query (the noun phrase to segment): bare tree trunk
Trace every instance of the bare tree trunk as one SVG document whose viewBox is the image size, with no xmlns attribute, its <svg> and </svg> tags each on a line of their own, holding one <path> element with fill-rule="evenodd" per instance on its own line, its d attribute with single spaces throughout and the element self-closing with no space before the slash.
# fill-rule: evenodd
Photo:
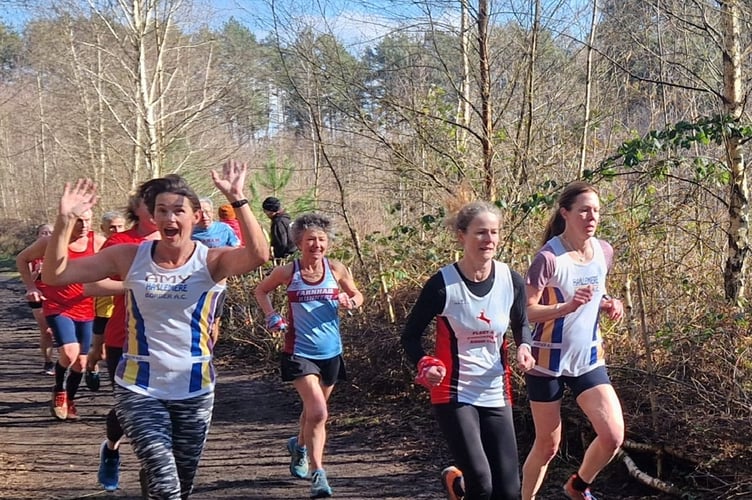
<svg viewBox="0 0 752 500">
<path fill-rule="evenodd" d="M 663 33 L 663 28 L 660 2 L 656 2 L 656 16 L 658 20 L 656 23 L 656 36 L 658 45 L 658 49 L 661 56 L 658 59 L 660 81 L 667 81 L 665 63 L 666 65 L 666 52 L 664 48 Z M 663 114 L 663 128 L 668 127 L 669 123 L 673 121 L 668 117 L 667 94 L 667 85 L 660 85 L 658 90 L 660 93 L 660 97 Z"/>
<path fill-rule="evenodd" d="M 49 206 L 46 195 L 49 191 L 49 185 L 48 174 L 49 172 L 48 157 L 46 149 L 46 128 L 47 126 L 45 112 L 45 108 L 43 96 L 43 89 L 41 76 L 38 72 L 37 77 L 37 85 L 39 112 L 40 132 L 38 146 L 39 156 L 38 161 L 41 166 L 42 177 L 40 186 L 42 199 L 40 201 L 45 207 Z"/>
<path fill-rule="evenodd" d="M 98 78 L 95 83 L 98 89 L 97 94 L 98 98 L 97 102 L 98 120 L 98 148 L 99 152 L 98 161 L 98 165 L 99 177 L 104 179 L 107 171 L 107 157 L 105 147 L 105 106 L 102 98 L 103 92 L 102 80 L 101 76 L 103 72 L 102 52 L 101 49 L 97 49 L 96 69 Z M 97 34 L 97 47 L 102 47 L 101 39 L 99 34 Z"/>
<path fill-rule="evenodd" d="M 541 7 L 540 0 L 536 0 L 534 4 L 534 13 L 531 37 L 530 47 L 529 68 L 526 89 L 527 98 L 525 104 L 527 107 L 526 125 L 523 156 L 523 179 L 527 178 L 527 170 L 531 145 L 532 145 L 532 135 L 533 115 L 535 91 L 534 87 L 536 76 L 535 67 L 537 60 L 537 45 L 540 28 Z"/>
<path fill-rule="evenodd" d="M 587 163 L 587 153 L 588 135 L 590 124 L 592 83 L 593 49 L 595 37 L 598 7 L 598 0 L 593 0 L 590 33 L 589 31 L 587 50 L 586 76 L 585 89 L 583 126 L 578 177 L 583 178 Z"/>
<path fill-rule="evenodd" d="M 729 204 L 728 255 L 724 272 L 724 285 L 727 300 L 738 303 L 744 296 L 745 286 L 746 257 L 749 252 L 749 194 L 742 148 L 739 135 L 728 137 L 726 144 L 726 154 L 731 176 Z M 739 0 L 723 0 L 721 4 L 721 14 L 723 19 L 724 33 L 723 69 L 724 77 L 724 100 L 728 114 L 735 119 L 740 119 L 744 104 L 744 93 L 742 88 L 741 67 L 742 56 L 740 47 L 741 29 L 741 18 Z"/>
<path fill-rule="evenodd" d="M 19 205 L 16 200 L 10 200 L 8 194 L 10 191 L 15 189 L 15 184 L 9 180 L 16 175 L 9 159 L 10 153 L 9 147 L 11 142 L 10 138 L 10 134 L 7 130 L 7 126 L 3 117 L 0 117 L 0 147 L 2 150 L 2 157 L 0 181 L 0 213 L 2 217 L 9 218 L 10 214 L 9 207 L 14 206 L 18 210 Z"/>
<path fill-rule="evenodd" d="M 536 0 L 533 9 L 528 57 L 528 69 L 519 116 L 519 127 L 517 131 L 517 150 L 514 169 L 512 173 L 519 184 L 524 183 L 528 177 L 527 171 L 529 151 L 531 146 L 535 73 L 535 66 L 537 58 L 537 44 L 540 27 L 540 1 Z"/>
<path fill-rule="evenodd" d="M 468 0 L 461 0 L 461 8 L 460 45 L 462 61 L 462 84 L 458 102 L 457 118 L 457 122 L 461 125 L 458 129 L 456 142 L 457 150 L 460 151 L 464 150 L 466 145 L 468 136 L 466 128 L 469 126 L 471 109 L 470 104 L 470 87 L 471 83 L 469 59 L 469 25 Z"/>
<path fill-rule="evenodd" d="M 479 0 L 478 19 L 477 18 L 480 73 L 480 90 L 482 121 L 482 133 L 481 138 L 483 157 L 484 195 L 488 201 L 495 201 L 495 173 L 493 167 L 494 150 L 492 137 L 493 133 L 493 121 L 491 97 L 491 82 L 488 39 L 488 24 L 489 20 L 488 5 L 488 0 Z"/>
<path fill-rule="evenodd" d="M 104 181 L 104 176 L 99 176 L 97 168 L 97 153 L 95 143 L 93 122 L 97 119 L 92 114 L 92 107 L 88 90 L 91 82 L 82 75 L 88 70 L 80 60 L 72 24 L 68 26 L 68 43 L 72 61 L 71 68 L 75 84 L 83 110 L 84 133 L 86 138 L 86 148 L 88 159 L 91 174 L 85 174 L 85 170 L 81 174 L 87 177 L 93 175 L 96 182 L 100 188 L 100 194 Z"/>
<path fill-rule="evenodd" d="M 304 99 L 308 115 L 312 153 L 312 163 L 314 183 L 312 196 L 317 209 L 320 205 L 319 194 L 320 175 L 320 171 L 323 153 L 323 146 L 320 133 L 321 114 L 318 96 L 320 86 L 314 72 L 311 67 L 312 62 L 315 58 L 312 47 L 310 47 L 312 53 L 307 55 L 305 72 L 307 81 L 305 90 L 306 94 Z"/>
<path fill-rule="evenodd" d="M 131 6 L 134 42 L 137 55 L 138 86 L 139 104 L 141 108 L 141 119 L 143 123 L 145 144 L 143 144 L 146 163 L 150 178 L 161 177 L 161 167 L 159 163 L 156 108 L 153 98 L 154 86 L 150 85 L 149 72 L 147 65 L 147 46 L 146 37 L 149 20 L 149 13 L 141 10 L 141 4 L 139 0 L 133 0 Z M 160 63 L 154 71 L 159 71 Z"/>
<path fill-rule="evenodd" d="M 656 2 L 656 17 L 658 21 L 655 23 L 656 29 L 656 37 L 660 56 L 658 59 L 660 81 L 667 81 L 666 72 L 666 53 L 664 49 L 663 34 L 663 28 L 660 2 Z M 665 85 L 660 85 L 658 90 L 660 97 L 663 115 L 663 127 L 667 128 L 670 122 L 667 101 L 667 90 Z M 672 262 L 675 260 L 676 247 L 670 239 L 666 238 L 664 241 L 664 258 Z M 666 188 L 666 200 L 671 200 L 672 196 L 672 176 L 666 176 L 665 182 Z"/>
<path fill-rule="evenodd" d="M 316 207 L 319 208 L 319 191 L 320 175 L 321 155 L 323 147 L 317 135 L 317 128 L 320 121 L 320 113 L 318 109 L 318 104 L 314 104 L 311 100 L 310 94 L 306 102 L 309 115 L 309 122 L 311 127 L 310 134 L 312 154 L 312 163 L 314 182 L 312 195 Z"/>
</svg>

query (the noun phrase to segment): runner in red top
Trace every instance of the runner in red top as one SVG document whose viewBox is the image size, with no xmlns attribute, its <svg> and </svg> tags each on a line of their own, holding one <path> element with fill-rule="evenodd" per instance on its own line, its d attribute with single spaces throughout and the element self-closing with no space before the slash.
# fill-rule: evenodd
<svg viewBox="0 0 752 500">
<path fill-rule="evenodd" d="M 105 294 L 113 296 L 113 309 L 111 317 L 107 322 L 103 334 L 95 334 L 88 366 L 93 367 L 101 359 L 103 347 L 110 381 L 114 381 L 115 370 L 121 359 L 126 335 L 126 317 L 125 298 L 122 287 L 122 280 L 120 276 L 113 276 L 111 280 L 85 285 L 85 293 L 95 295 Z M 160 234 L 143 200 L 143 192 L 150 182 L 146 182 L 140 187 L 138 192 L 130 197 L 126 213 L 127 220 L 132 223 L 132 228 L 126 231 L 112 234 L 106 241 L 102 248 L 123 244 L 138 244 L 147 240 L 159 239 Z M 98 480 L 105 490 L 114 492 L 119 486 L 119 473 L 120 465 L 119 444 L 124 434 L 113 407 L 106 416 L 106 439 L 99 446 L 100 463 L 98 471 Z"/>
<path fill-rule="evenodd" d="M 44 315 L 59 347 L 59 358 L 55 366 L 55 382 L 53 393 L 51 412 L 54 417 L 60 420 L 74 420 L 78 418 L 74 399 L 82 378 L 87 356 L 91 343 L 94 314 L 94 303 L 92 298 L 84 295 L 82 283 L 75 283 L 63 286 L 54 286 L 44 285 L 42 292 L 30 275 L 21 271 L 21 276 L 27 288 L 26 298 L 29 302 L 41 301 Z M 105 241 L 104 237 L 91 231 L 92 211 L 85 211 L 78 219 L 68 247 L 69 260 L 95 254 Z M 50 238 L 44 237 L 37 240 L 19 254 L 17 261 L 30 263 L 37 259 L 43 258 Z"/>
<path fill-rule="evenodd" d="M 27 294 L 28 304 L 32 311 L 33 316 L 36 322 L 40 333 L 39 342 L 40 350 L 42 354 L 44 362 L 42 372 L 47 375 L 54 375 L 53 349 L 54 345 L 52 333 L 49 327 L 42 311 L 43 289 L 43 284 L 41 280 L 41 271 L 43 258 L 39 258 L 29 262 L 19 254 L 16 260 L 16 265 L 22 280 L 26 286 L 27 290 Z M 37 239 L 51 236 L 53 228 L 51 224 L 44 223 L 36 227 L 36 231 Z M 34 293 L 30 298 L 28 292 L 36 288 L 41 295 L 39 300 L 35 300 Z"/>
</svg>

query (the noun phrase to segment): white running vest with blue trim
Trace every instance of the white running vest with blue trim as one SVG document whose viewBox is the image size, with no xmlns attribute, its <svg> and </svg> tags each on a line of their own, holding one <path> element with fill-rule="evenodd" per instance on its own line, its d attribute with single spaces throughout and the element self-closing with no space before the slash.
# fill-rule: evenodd
<svg viewBox="0 0 752 500">
<path fill-rule="evenodd" d="M 153 262 L 151 252 L 153 240 L 140 244 L 130 270 L 123 282 L 126 292 L 126 326 L 127 332 L 122 359 L 116 369 L 115 382 L 134 392 L 160 399 L 171 400 L 186 399 L 214 391 L 215 373 L 212 363 L 213 347 L 211 337 L 217 303 L 226 287 L 224 283 L 218 284 L 212 278 L 206 265 L 208 247 L 196 243 L 194 253 L 183 266 L 175 269 L 164 269 Z"/>
<path fill-rule="evenodd" d="M 577 262 L 569 256 L 565 247 L 558 236 L 548 241 L 541 251 L 549 249 L 554 256 L 553 274 L 544 289 L 539 303 L 549 305 L 569 302 L 579 287 L 589 286 L 593 287 L 593 299 L 576 310 L 564 316 L 535 325 L 532 348 L 537 363 L 532 372 L 552 376 L 579 376 L 605 364 L 599 322 L 600 305 L 602 296 L 606 293 L 606 276 L 608 267 L 601 243 L 593 236 L 589 242 L 593 251 L 593 258 L 587 263 Z"/>
<path fill-rule="evenodd" d="M 293 273 L 287 289 L 287 293 L 290 310 L 289 314 L 290 324 L 287 332 L 284 352 L 301 356 L 306 358 L 319 360 L 332 358 L 342 353 L 342 344 L 340 334 L 338 308 L 339 285 L 330 267 L 328 259 L 323 258 L 323 277 L 316 283 L 308 283 L 301 276 L 299 259 L 293 262 Z"/>
<path fill-rule="evenodd" d="M 452 379 L 448 382 L 456 392 L 458 402 L 484 407 L 496 407 L 505 406 L 504 368 L 502 364 L 500 352 L 510 320 L 510 311 L 515 297 L 511 273 L 507 265 L 494 260 L 494 282 L 489 293 L 482 297 L 476 296 L 468 289 L 454 264 L 447 265 L 441 269 L 446 291 L 446 300 L 441 316 L 445 319 L 451 331 L 446 333 L 449 338 L 450 364 L 447 368 L 447 376 Z"/>
</svg>

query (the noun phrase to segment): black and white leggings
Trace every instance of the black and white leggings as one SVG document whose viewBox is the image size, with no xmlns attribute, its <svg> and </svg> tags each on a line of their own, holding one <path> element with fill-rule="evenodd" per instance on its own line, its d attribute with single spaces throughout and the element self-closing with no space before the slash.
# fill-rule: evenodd
<svg viewBox="0 0 752 500">
<path fill-rule="evenodd" d="M 114 393 L 116 414 L 146 475 L 148 482 L 149 500 L 184 500 L 189 497 L 210 426 L 214 401 L 213 393 L 182 400 L 162 400 L 147 396 L 141 395 L 116 385 Z"/>
</svg>

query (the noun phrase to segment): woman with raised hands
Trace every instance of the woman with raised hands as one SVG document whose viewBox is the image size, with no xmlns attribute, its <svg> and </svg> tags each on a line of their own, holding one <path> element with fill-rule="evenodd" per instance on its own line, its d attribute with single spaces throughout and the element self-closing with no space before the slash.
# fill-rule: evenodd
<svg viewBox="0 0 752 500">
<path fill-rule="evenodd" d="M 53 232 L 45 256 L 44 281 L 58 285 L 74 282 L 95 282 L 111 276 L 121 276 L 125 287 L 128 330 L 122 358 L 116 370 L 114 396 L 117 415 L 145 472 L 149 498 L 177 500 L 189 498 L 210 425 L 214 401 L 215 372 L 212 362 L 213 343 L 211 337 L 217 303 L 225 288 L 224 279 L 246 273 L 265 263 L 269 257 L 268 245 L 243 193 L 247 169 L 245 164 L 230 160 L 224 164 L 221 172 L 211 171 L 212 182 L 235 208 L 247 246 L 235 248 L 208 248 L 190 239 L 193 228 L 201 217 L 199 198 L 179 175 L 169 175 L 153 181 L 143 197 L 162 237 L 158 240 L 112 246 L 93 256 L 74 260 L 67 259 L 66 245 L 79 214 L 91 209 L 98 199 L 95 183 L 86 179 L 65 186 Z"/>
</svg>

